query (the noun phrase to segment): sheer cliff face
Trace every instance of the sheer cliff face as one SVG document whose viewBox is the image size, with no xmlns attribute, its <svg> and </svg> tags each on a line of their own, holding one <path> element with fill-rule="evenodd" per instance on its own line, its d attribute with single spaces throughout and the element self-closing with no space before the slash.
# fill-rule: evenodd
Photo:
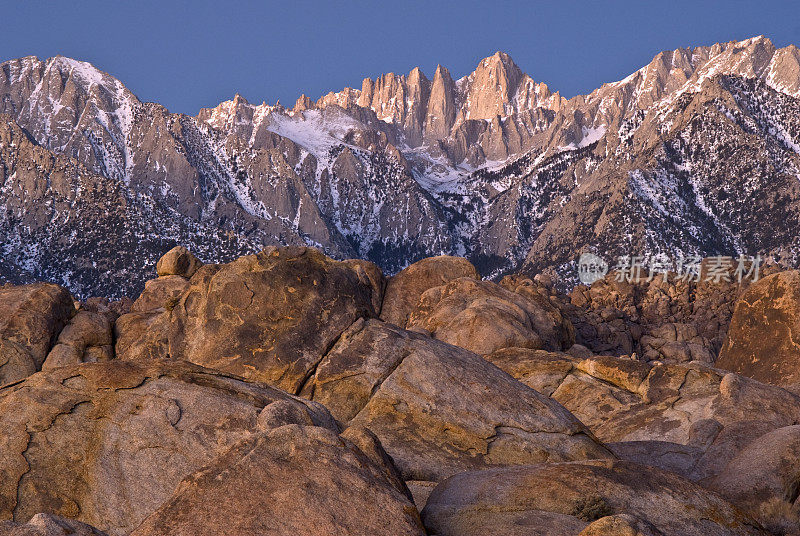
<svg viewBox="0 0 800 536">
<path fill-rule="evenodd" d="M 501 51 L 481 61 L 473 72 L 457 80 L 441 65 L 430 78 L 416 68 L 407 75 L 387 74 L 315 100 L 302 95 L 293 108 L 251 104 L 238 96 L 194 117 L 170 113 L 158 104 L 140 102 L 122 83 L 86 63 L 66 58 L 23 58 L 0 64 L 0 102 L 5 138 L 0 153 L 3 274 L 10 280 L 45 278 L 64 283 L 80 294 L 135 294 L 160 253 L 180 241 L 210 261 L 273 244 L 312 244 L 335 256 L 369 258 L 390 273 L 424 256 L 446 253 L 467 255 L 492 277 L 513 269 L 571 271 L 570 264 L 584 248 L 611 255 L 627 252 L 767 253 L 789 262 L 797 252 L 800 169 L 800 51 L 792 46 L 777 50 L 766 37 L 660 53 L 648 65 L 620 81 L 568 100 L 524 73 Z"/>
</svg>

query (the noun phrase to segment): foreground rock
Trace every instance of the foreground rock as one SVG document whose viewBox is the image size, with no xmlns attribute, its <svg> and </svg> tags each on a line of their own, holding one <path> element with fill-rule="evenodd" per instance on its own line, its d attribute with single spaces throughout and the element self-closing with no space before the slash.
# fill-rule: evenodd
<svg viewBox="0 0 800 536">
<path fill-rule="evenodd" d="M 369 283 L 371 288 L 373 309 L 376 314 L 380 313 L 383 304 L 387 281 L 381 269 L 375 263 L 360 259 L 347 259 L 342 262 L 354 270 L 362 283 Z"/>
<path fill-rule="evenodd" d="M 172 308 L 189 285 L 188 279 L 178 275 L 167 275 L 145 282 L 145 288 L 132 305 L 131 309 L 131 313 L 149 313 L 154 312 L 159 313 L 164 311 L 168 308 Z"/>
<path fill-rule="evenodd" d="M 786 386 L 800 383 L 800 271 L 787 271 L 768 276 L 751 285 L 736 303 L 729 331 L 720 355 L 718 366 L 758 380 L 776 385 Z"/>
<path fill-rule="evenodd" d="M 267 534 L 279 536 L 311 535 L 372 536 L 421 536 L 425 534 L 413 503 L 386 476 L 384 471 L 351 442 L 338 436 L 332 431 L 317 427 L 288 425 L 243 441 L 209 465 L 184 480 L 170 499 L 133 532 L 133 536 L 192 536 L 202 534 Z"/>
<path fill-rule="evenodd" d="M 175 275 L 190 279 L 203 264 L 190 251 L 182 246 L 176 246 L 170 250 L 159 259 L 156 266 L 156 271 L 158 276 L 168 276 Z"/>
<path fill-rule="evenodd" d="M 59 333 L 75 311 L 72 298 L 68 291 L 59 286 L 45 283 L 37 283 L 30 285 L 0 287 L 0 385 L 20 380 L 39 370 Z"/>
<path fill-rule="evenodd" d="M 584 530 L 580 532 L 579 536 L 661 536 L 664 534 L 649 523 L 629 514 L 616 514 L 603 517 L 589 524 Z"/>
<path fill-rule="evenodd" d="M 431 495 L 422 513 L 422 518 L 429 533 L 441 536 L 476 536 L 486 534 L 560 536 L 576 535 L 585 529 L 584 535 L 597 534 L 613 535 L 633 534 L 637 532 L 600 532 L 603 526 L 644 529 L 656 534 L 690 536 L 766 535 L 751 519 L 717 495 L 672 473 L 627 462 L 597 460 L 593 461 L 503 468 L 461 473 L 440 484 Z"/>
<path fill-rule="evenodd" d="M 794 534 L 800 532 L 800 514 L 798 510 L 797 499 L 800 492 L 800 426 L 792 426 L 776 430 L 761 437 L 751 443 L 735 456 L 719 474 L 706 485 L 717 491 L 733 503 L 738 505 L 757 519 L 767 528 L 778 534 Z"/>
<path fill-rule="evenodd" d="M 81 310 L 73 317 L 59 335 L 55 345 L 48 355 L 42 366 L 43 370 L 86 362 L 108 361 L 114 357 L 112 323 L 106 315 L 95 312 Z"/>
<path fill-rule="evenodd" d="M 680 365 L 649 364 L 631 359 L 599 356 L 583 359 L 566 354 L 522 349 L 505 349 L 485 358 L 531 387 L 558 400 L 620 456 L 671 470 L 693 480 L 699 480 L 719 473 L 728 461 L 750 442 L 771 431 L 800 421 L 800 397 L 780 388 L 698 364 Z"/>
<path fill-rule="evenodd" d="M 169 356 L 277 386 L 292 393 L 297 392 L 313 369 L 340 334 L 358 318 L 375 316 L 373 295 L 380 292 L 365 270 L 352 263 L 334 261 L 312 248 L 269 248 L 258 254 L 242 257 L 228 264 L 202 266 L 167 310 L 156 310 L 125 315 L 117 321 L 117 357 L 135 361 Z"/>
<path fill-rule="evenodd" d="M 11 521 L 0 521 L 0 536 L 106 536 L 105 533 L 88 525 L 72 520 L 48 514 L 41 513 L 32 517 L 29 522 L 24 524 Z"/>
<path fill-rule="evenodd" d="M 544 348 L 558 350 L 569 347 L 575 342 L 571 324 L 548 299 L 534 292 L 524 295 L 510 291 L 494 283 L 466 278 L 459 278 L 445 285 L 427 290 L 410 316 L 407 324 L 408 328 L 421 328 L 431 333 L 435 338 L 480 354 L 487 354 L 502 348 L 511 347 Z"/>
<path fill-rule="evenodd" d="M 185 363 L 163 361 L 144 364 L 114 361 L 59 368 L 34 375 L 24 381 L 0 390 L 0 518 L 25 521 L 38 512 L 49 512 L 88 523 L 116 536 L 128 533 L 170 496 L 181 479 L 206 464 L 257 429 L 261 410 L 276 401 L 292 405 L 298 414 L 306 414 L 310 423 L 335 427 L 328 413 L 321 407 L 267 386 L 246 383 L 232 377 Z"/>
<path fill-rule="evenodd" d="M 339 421 L 349 426 L 360 425 L 375 433 L 407 480 L 438 481 L 460 471 L 490 466 L 611 457 L 609 453 L 577 419 L 556 402 L 529 388 L 475 354 L 377 320 L 359 321 L 344 333 L 319 365 L 302 392 L 303 396 L 326 405 Z"/>
<path fill-rule="evenodd" d="M 387 285 L 382 309 L 380 313 L 383 320 L 405 328 L 408 317 L 415 307 L 423 293 L 429 289 L 443 285 L 455 279 L 465 277 L 479 280 L 480 276 L 476 268 L 464 258 L 447 256 L 425 258 L 410 265 L 389 279 Z"/>
</svg>

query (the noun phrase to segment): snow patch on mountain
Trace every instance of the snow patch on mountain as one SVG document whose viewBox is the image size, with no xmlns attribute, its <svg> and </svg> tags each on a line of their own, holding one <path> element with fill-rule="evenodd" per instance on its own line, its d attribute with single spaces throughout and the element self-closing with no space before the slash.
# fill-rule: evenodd
<svg viewBox="0 0 800 536">
<path fill-rule="evenodd" d="M 318 110 L 307 110 L 291 116 L 280 114 L 270 114 L 266 128 L 270 131 L 290 139 L 313 154 L 319 161 L 327 161 L 329 152 L 333 147 L 343 144 L 343 140 L 349 131 L 358 129 L 363 126 L 354 119 L 341 113 L 333 119 L 328 114 Z"/>
</svg>

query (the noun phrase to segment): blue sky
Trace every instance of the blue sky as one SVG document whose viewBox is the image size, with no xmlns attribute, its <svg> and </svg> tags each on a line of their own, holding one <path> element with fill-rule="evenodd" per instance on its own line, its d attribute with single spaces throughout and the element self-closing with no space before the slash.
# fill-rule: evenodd
<svg viewBox="0 0 800 536">
<path fill-rule="evenodd" d="M 172 111 L 194 114 L 202 107 L 213 106 L 238 92 L 253 103 L 280 101 L 289 106 L 303 91 L 313 98 L 346 86 L 360 87 L 361 79 L 387 72 L 406 73 L 417 65 L 431 77 L 437 63 L 447 66 L 455 78 L 471 72 L 479 60 L 499 49 L 509 53 L 525 72 L 568 97 L 588 92 L 603 83 L 620 79 L 648 62 L 659 50 L 741 39 L 764 33 L 777 45 L 800 44 L 800 4 L 795 2 L 685 1 L 608 1 L 604 2 L 526 1 L 397 2 L 335 1 L 254 2 L 229 0 L 183 2 L 153 1 L 60 1 L 27 0 L 5 3 L 0 34 L 0 61 L 27 55 L 46 57 L 61 54 L 90 62 L 122 80 L 140 99 L 160 102 Z"/>
</svg>

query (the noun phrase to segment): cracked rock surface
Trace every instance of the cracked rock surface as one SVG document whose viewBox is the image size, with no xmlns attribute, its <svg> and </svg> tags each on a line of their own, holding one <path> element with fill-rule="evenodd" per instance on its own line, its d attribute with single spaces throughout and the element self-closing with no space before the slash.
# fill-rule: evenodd
<svg viewBox="0 0 800 536">
<path fill-rule="evenodd" d="M 85 364 L 42 372 L 25 381 L 0 388 L 0 518 L 26 520 L 38 512 L 49 512 L 86 522 L 114 535 L 127 534 L 166 500 L 183 477 L 212 461 L 214 457 L 250 435 L 256 427 L 260 410 L 274 401 L 287 401 L 310 415 L 312 422 L 336 428 L 326 409 L 264 385 L 253 384 L 187 363 L 163 361 L 140 364 L 118 361 Z"/>
<path fill-rule="evenodd" d="M 364 269 L 354 264 L 332 260 L 313 248 L 296 247 L 283 249 L 269 248 L 256 255 L 245 256 L 225 265 L 205 265 L 197 271 L 169 309 L 130 313 L 117 321 L 117 358 L 136 361 L 169 356 L 238 375 L 253 380 L 266 382 L 293 393 L 299 390 L 316 365 L 342 332 L 358 318 L 376 316 L 372 297 L 381 290 Z"/>
<path fill-rule="evenodd" d="M 353 443 L 324 428 L 310 426 L 288 425 L 244 440 L 212 463 L 184 479 L 173 495 L 134 532 L 131 536 L 192 536 L 202 534 L 257 534 L 326 536 L 330 535 L 375 536 L 424 536 L 425 532 L 413 503 L 386 475 L 382 469 Z"/>
<path fill-rule="evenodd" d="M 762 435 L 800 421 L 800 397 L 786 390 L 696 363 L 681 365 L 648 364 L 623 357 L 598 356 L 582 359 L 567 354 L 514 348 L 499 351 L 486 358 L 527 385 L 559 401 L 621 457 L 669 469 L 693 480 L 699 480 L 718 473 L 739 450 Z"/>
<path fill-rule="evenodd" d="M 628 462 L 595 460 L 591 461 L 504 468 L 462 473 L 445 481 L 432 493 L 421 515 L 430 533 L 442 536 L 476 536 L 490 533 L 517 536 L 532 534 L 547 536 L 577 535 L 590 523 L 609 516 L 623 514 L 643 521 L 642 525 L 650 525 L 663 535 L 702 536 L 767 535 L 751 519 L 717 495 L 670 472 Z M 628 532 L 608 532 L 604 534 L 637 534 Z"/>
<path fill-rule="evenodd" d="M 719 366 L 767 383 L 785 386 L 800 384 L 800 271 L 794 270 L 770 275 L 753 284 L 741 297 L 736 304 L 729 331 L 720 355 Z"/>
<path fill-rule="evenodd" d="M 460 471 L 499 465 L 523 464 L 595 458 L 611 458 L 610 454 L 573 415 L 557 402 L 527 387 L 474 353 L 380 321 L 372 319 L 358 322 L 345 332 L 319 365 L 301 394 L 328 407 L 342 424 L 364 426 L 376 434 L 407 480 L 440 480 Z"/>
<path fill-rule="evenodd" d="M 36 283 L 30 285 L 14 286 L 8 285 L 0 287 L 0 385 L 20 380 L 40 369 L 56 338 L 75 311 L 72 298 L 66 290 L 56 285 L 45 283 Z"/>
</svg>

